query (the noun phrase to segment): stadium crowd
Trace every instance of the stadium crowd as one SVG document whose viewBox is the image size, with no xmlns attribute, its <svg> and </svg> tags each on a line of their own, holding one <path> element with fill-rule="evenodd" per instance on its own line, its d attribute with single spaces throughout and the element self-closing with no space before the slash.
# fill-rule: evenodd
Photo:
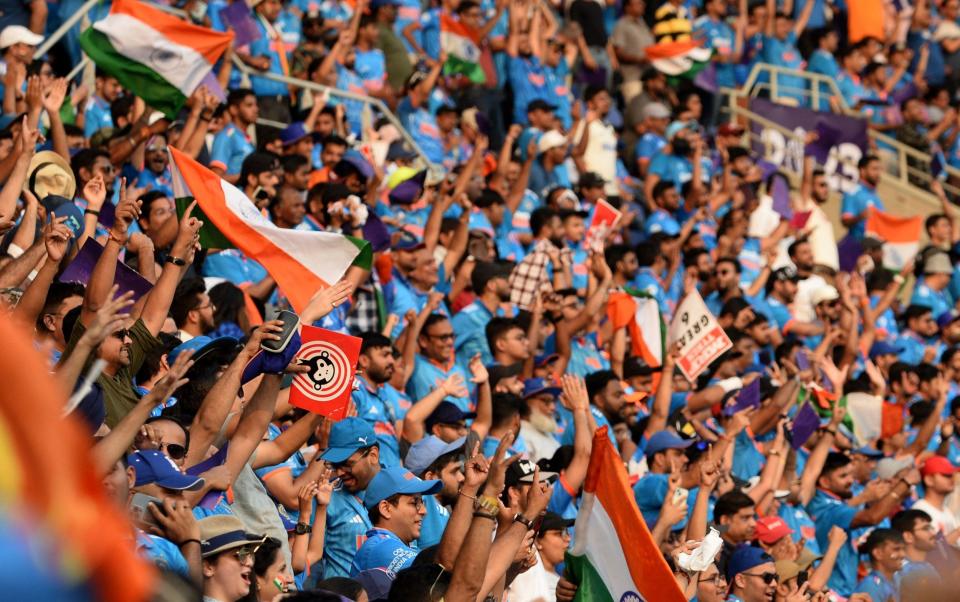
<svg viewBox="0 0 960 602">
<path fill-rule="evenodd" d="M 772 180 L 743 125 L 725 113 L 728 90 L 743 85 L 757 63 L 808 71 L 834 79 L 841 95 L 824 93 L 814 108 L 805 78 L 778 71 L 778 104 L 859 115 L 875 130 L 960 168 L 960 0 L 739 0 L 574 0 L 568 3 L 527 0 L 253 0 L 248 8 L 253 40 L 230 48 L 215 69 L 216 84 L 197 88 L 176 120 L 165 117 L 99 67 L 69 82 L 65 77 L 81 57 L 79 23 L 43 58 L 34 51 L 81 2 L 0 1 L 3 103 L 0 137 L 0 285 L 7 320 L 29 339 L 53 381 L 71 394 L 66 418 L 83 424 L 101 489 L 128 522 L 129 546 L 195 599 L 213 602 L 288 600 L 574 600 L 580 583 L 566 568 L 596 430 L 605 427 L 630 476 L 634 501 L 681 591 L 698 602 L 949 600 L 960 564 L 960 216 L 937 178 L 930 185 L 943 210 L 926 218 L 920 252 L 898 273 L 884 267 L 884 241 L 865 234 L 870 210 L 883 210 L 884 147 L 870 148 L 858 162 L 858 181 L 841 194 L 810 152 L 789 204 L 809 217 L 802 225 L 772 210 Z M 335 422 L 290 404 L 292 381 L 306 371 L 280 343 L 288 297 L 256 257 L 202 237 L 205 215 L 176 198 L 169 147 L 195 159 L 243 192 L 278 228 L 339 233 L 368 241 L 375 256 L 371 269 L 356 264 L 299 312 L 299 322 L 361 338 L 349 416 Z M 683 376 L 678 346 L 640 355 L 636 329 L 615 310 L 623 298 L 655 299 L 666 330 L 683 298 L 699 294 L 733 345 L 692 381 Z M 176 3 L 194 23 L 222 31 L 238 27 L 232 1 Z M 712 52 L 706 63 L 681 55 L 653 61 L 646 50 L 693 38 Z M 473 34 L 478 56 L 451 60 L 451 23 Z M 86 243 L 97 248 L 80 282 L 62 276 Z M 818 423 L 800 440 L 794 421 L 802 405 L 816 409 Z M 263 73 L 308 80 L 355 96 L 301 89 Z M 858 242 L 855 267 L 842 271 L 838 239 Z M 590 228 L 610 205 L 622 213 L 612 229 Z M 700 546 L 713 550 L 700 570 L 686 561 Z M 400 120 L 395 122 L 355 95 L 377 98 Z M 108 1 L 88 12 L 91 23 L 108 14 Z M 709 69 L 716 86 L 703 85 L 699 69 Z"/>
</svg>

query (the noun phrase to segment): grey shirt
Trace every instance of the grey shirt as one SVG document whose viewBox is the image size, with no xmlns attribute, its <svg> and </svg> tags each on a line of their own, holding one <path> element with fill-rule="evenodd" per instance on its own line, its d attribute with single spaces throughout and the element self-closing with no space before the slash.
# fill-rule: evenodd
<svg viewBox="0 0 960 602">
<path fill-rule="evenodd" d="M 616 22 L 612 36 L 612 42 L 615 47 L 635 56 L 643 56 L 647 47 L 655 43 L 654 36 L 642 18 L 635 19 L 625 15 Z M 644 67 L 636 64 L 621 63 L 621 71 L 624 81 L 639 81 Z"/>
</svg>

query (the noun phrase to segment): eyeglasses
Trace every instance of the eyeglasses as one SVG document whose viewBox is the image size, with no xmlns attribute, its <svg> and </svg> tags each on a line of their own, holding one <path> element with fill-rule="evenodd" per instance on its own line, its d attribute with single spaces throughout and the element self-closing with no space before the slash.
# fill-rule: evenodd
<svg viewBox="0 0 960 602">
<path fill-rule="evenodd" d="M 258 547 L 254 546 L 244 546 L 234 550 L 233 554 L 240 563 L 244 563 L 248 559 L 255 555 Z"/>
<path fill-rule="evenodd" d="M 453 333 L 446 333 L 442 334 L 427 334 L 427 337 L 437 339 L 441 341 L 453 341 L 456 335 Z"/>
<path fill-rule="evenodd" d="M 698 579 L 698 583 L 713 583 L 716 588 L 720 589 L 727 583 L 725 578 L 721 573 L 717 573 L 711 577 L 707 578 L 702 578 Z"/>
<path fill-rule="evenodd" d="M 335 463 L 330 463 L 331 468 L 338 471 L 342 471 L 351 472 L 354 467 L 360 462 L 360 460 L 368 456 L 372 448 L 368 447 L 356 458 L 352 460 L 349 459 L 343 462 Z"/>
<path fill-rule="evenodd" d="M 186 447 L 178 444 L 173 444 L 161 443 L 159 447 L 160 451 L 165 451 L 166 455 L 175 460 L 179 460 L 184 458 L 187 451 Z"/>
<path fill-rule="evenodd" d="M 761 574 L 749 573 L 744 573 L 744 575 L 754 577 L 758 577 L 762 579 L 764 583 L 768 585 L 773 582 L 778 580 L 778 574 L 774 572 L 766 572 Z"/>
<path fill-rule="evenodd" d="M 411 502 L 417 510 L 423 508 L 425 503 L 423 497 L 419 495 L 414 495 L 416 496 L 411 496 Z"/>
<path fill-rule="evenodd" d="M 118 339 L 122 341 L 129 337 L 129 331 L 125 329 L 121 329 L 111 334 L 111 336 Z"/>
<path fill-rule="evenodd" d="M 194 309 L 198 311 L 210 308 L 212 311 L 216 311 L 216 305 L 211 302 L 204 305 L 199 306 Z"/>
</svg>

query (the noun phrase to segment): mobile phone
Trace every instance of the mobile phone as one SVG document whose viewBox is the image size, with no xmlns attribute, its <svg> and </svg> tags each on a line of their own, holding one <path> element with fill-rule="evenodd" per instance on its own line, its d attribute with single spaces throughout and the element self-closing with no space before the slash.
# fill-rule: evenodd
<svg viewBox="0 0 960 602">
<path fill-rule="evenodd" d="M 289 343 L 299 324 L 299 316 L 291 311 L 282 310 L 275 319 L 283 321 L 283 326 L 282 330 L 279 334 L 280 340 L 266 340 L 261 343 L 261 348 L 266 351 L 273 353 L 279 353 L 283 351 Z"/>
<path fill-rule="evenodd" d="M 478 451 L 482 453 L 482 448 L 476 446 L 480 443 L 480 438 L 476 431 L 471 429 L 466 437 L 465 446 L 465 455 L 469 458 L 470 454 L 472 454 L 475 447 L 477 447 Z"/>
<path fill-rule="evenodd" d="M 537 534 L 539 533 L 544 519 L 544 514 L 540 514 L 534 521 L 531 528 L 534 533 Z"/>
<path fill-rule="evenodd" d="M 803 587 L 804 583 L 806 583 L 809 577 L 809 571 L 805 570 L 799 572 L 797 576 L 797 584 L 798 588 Z"/>
<path fill-rule="evenodd" d="M 672 504 L 677 504 L 684 500 L 688 497 L 689 493 L 687 489 L 681 487 L 677 487 L 674 491 L 672 499 Z"/>
<path fill-rule="evenodd" d="M 162 500 L 153 496 L 141 493 L 136 493 L 133 497 L 130 503 L 130 508 L 134 521 L 146 526 L 162 527 L 156 520 L 152 512 L 149 510 L 148 505 L 152 503 L 156 505 L 159 511 L 163 511 Z"/>
</svg>

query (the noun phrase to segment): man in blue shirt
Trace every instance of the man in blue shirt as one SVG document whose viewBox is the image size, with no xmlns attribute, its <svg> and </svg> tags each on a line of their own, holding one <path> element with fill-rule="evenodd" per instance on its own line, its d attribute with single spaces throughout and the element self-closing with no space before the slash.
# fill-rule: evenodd
<svg viewBox="0 0 960 602">
<path fill-rule="evenodd" d="M 320 458 L 330 464 L 341 486 L 334 489 L 327 511 L 327 528 L 323 549 L 323 578 L 350 576 L 354 558 L 366 539 L 368 530 L 372 528 L 367 509 L 364 505 L 365 491 L 372 480 L 381 470 L 379 444 L 373 429 L 366 421 L 356 417 L 349 417 L 333 424 L 331 430 L 327 449 Z"/>
<path fill-rule="evenodd" d="M 774 2 L 770 0 L 767 4 L 767 15 L 760 58 L 764 62 L 795 70 L 804 70 L 805 63 L 796 44 L 799 37 L 804 31 L 812 13 L 815 2 L 811 1 L 805 3 L 802 11 L 796 21 L 786 14 L 775 9 Z M 801 107 L 806 103 L 806 80 L 802 77 L 791 75 L 778 75 L 776 93 L 780 100 L 789 99 Z"/>
<path fill-rule="evenodd" d="M 668 180 L 664 180 L 657 183 L 653 189 L 653 201 L 657 208 L 648 218 L 645 224 L 645 231 L 648 236 L 658 233 L 662 233 L 672 237 L 679 235 L 681 227 L 675 217 L 680 205 L 680 195 L 674 183 Z"/>
<path fill-rule="evenodd" d="M 851 506 L 846 503 L 852 496 L 851 488 L 854 478 L 852 461 L 845 453 L 830 452 L 825 460 L 817 481 L 817 491 L 807 506 L 807 510 L 816 523 L 816 536 L 821 549 L 827 549 L 830 529 L 836 525 L 849 533 L 855 529 L 877 524 L 891 513 L 911 487 L 920 481 L 919 472 L 914 468 L 907 468 L 897 473 L 895 483 L 889 494 L 869 506 Z M 844 597 L 848 597 L 856 590 L 858 557 L 852 536 L 839 551 L 834 569 L 828 581 L 829 587 Z M 829 426 L 824 436 L 833 435 Z"/>
<path fill-rule="evenodd" d="M 465 436 L 448 443 L 431 434 L 411 446 L 404 461 L 404 465 L 414 474 L 427 481 L 438 480 L 442 483 L 442 489 L 435 495 L 424 495 L 425 512 L 418 541 L 419 548 L 426 548 L 439 543 L 459 494 L 460 487 L 464 480 L 463 468 Z"/>
<path fill-rule="evenodd" d="M 89 139 L 92 135 L 101 129 L 114 126 L 110 108 L 111 104 L 120 96 L 122 89 L 117 79 L 98 70 L 95 82 L 95 92 L 87 102 L 84 112 L 84 137 Z"/>
<path fill-rule="evenodd" d="M 494 316 L 504 316 L 504 311 L 502 305 L 509 302 L 511 290 L 508 280 L 510 273 L 510 266 L 506 264 L 477 261 L 471 276 L 472 289 L 477 297 L 475 301 L 456 314 L 450 322 L 456 335 L 455 345 L 457 362 L 466 369 L 474 356 L 479 354 L 484 365 L 492 363 L 493 357 L 486 338 L 485 330 L 486 326 Z"/>
<path fill-rule="evenodd" d="M 170 171 L 168 165 L 169 158 L 167 150 L 167 140 L 165 135 L 158 134 L 149 139 L 145 149 L 144 160 L 144 168 L 138 176 L 136 184 L 137 188 L 145 188 L 149 186 L 149 190 L 161 192 L 167 197 L 174 198 Z"/>
<path fill-rule="evenodd" d="M 456 337 L 452 324 L 446 316 L 439 314 L 431 314 L 427 319 L 418 338 L 420 351 L 415 358 L 414 371 L 407 385 L 407 392 L 411 399 L 420 400 L 435 389 L 438 382 L 442 382 L 455 373 L 460 373 L 464 383 L 469 383 L 470 379 L 465 370 L 457 363 L 454 351 L 454 344 Z M 447 397 L 446 399 L 454 403 L 463 411 L 471 411 L 472 402 L 468 397 Z"/>
<path fill-rule="evenodd" d="M 296 30 L 298 23 L 292 24 L 280 19 L 283 6 L 280 0 L 263 0 L 254 7 L 257 26 L 261 36 L 249 44 L 249 54 L 239 53 L 240 58 L 255 68 L 278 75 L 290 76 L 291 48 L 287 47 L 287 38 L 289 33 L 293 33 L 298 39 L 299 31 L 287 32 L 292 27 Z M 265 118 L 286 123 L 291 122 L 289 89 L 287 84 L 260 76 L 252 75 L 250 81 L 262 113 Z"/>
<path fill-rule="evenodd" d="M 378 568 L 396 572 L 411 566 L 418 553 L 411 545 L 420 535 L 425 509 L 423 495 L 438 494 L 444 487 L 440 480 L 423 481 L 406 468 L 397 466 L 382 469 L 371 481 L 365 494 L 364 503 L 374 527 L 366 532 L 366 540 L 357 552 L 351 567 L 351 576 L 355 576 L 361 571 Z"/>
<path fill-rule="evenodd" d="M 360 372 L 355 378 L 359 385 L 352 393 L 352 400 L 356 408 L 357 416 L 370 424 L 374 431 L 379 445 L 381 462 L 387 466 L 397 466 L 401 463 L 397 427 L 398 419 L 384 386 L 394 376 L 395 366 L 391 339 L 377 332 L 368 332 L 363 334 L 358 365 Z"/>
<path fill-rule="evenodd" d="M 706 0 L 704 7 L 706 13 L 693 22 L 693 35 L 706 41 L 704 46 L 714 51 L 712 61 L 716 66 L 717 86 L 736 88 L 734 65 L 739 62 L 742 54 L 744 29 L 742 25 L 738 25 L 736 32 L 726 23 L 727 3 L 723 0 Z"/>
<path fill-rule="evenodd" d="M 259 116 L 257 100 L 252 90 L 248 89 L 231 90 L 227 98 L 227 114 L 230 120 L 214 138 L 211 154 L 210 167 L 215 173 L 231 183 L 236 184 L 239 180 L 244 159 L 256 149 L 247 133 Z"/>
<path fill-rule="evenodd" d="M 853 191 L 843 194 L 841 212 L 841 221 L 849 230 L 850 234 L 858 240 L 863 240 L 865 232 L 865 221 L 868 215 L 868 210 L 872 207 L 882 211 L 884 206 L 876 191 L 881 175 L 882 167 L 878 156 L 868 154 L 861 158 L 858 164 L 860 180 Z"/>
<path fill-rule="evenodd" d="M 873 601 L 882 602 L 891 602 L 899 599 L 898 593 L 894 585 L 895 574 L 900 568 L 904 559 L 904 541 L 902 535 L 895 530 L 887 528 L 877 528 L 871 532 L 867 539 L 860 547 L 860 553 L 869 557 L 871 570 L 858 584 L 855 593 L 868 593 Z"/>
<path fill-rule="evenodd" d="M 924 271 L 923 278 L 917 283 L 910 301 L 910 305 L 920 305 L 930 308 L 933 316 L 938 317 L 952 309 L 953 304 L 946 290 L 953 275 L 953 266 L 948 255 L 943 252 L 936 252 L 927 258 L 924 264 Z"/>
<path fill-rule="evenodd" d="M 726 574 L 730 592 L 726 600 L 730 602 L 762 602 L 773 599 L 777 586 L 777 575 L 776 566 L 772 557 L 761 549 L 753 546 L 741 546 L 734 551 L 727 563 Z"/>
<path fill-rule="evenodd" d="M 840 68 L 835 56 L 839 42 L 839 36 L 833 28 L 821 30 L 817 40 L 817 48 L 811 55 L 808 66 L 809 71 L 823 75 L 830 79 L 836 80 L 839 74 Z M 817 103 L 813 108 L 821 111 L 830 111 L 829 99 L 832 94 L 831 87 L 825 82 L 819 84 L 819 95 Z"/>
</svg>

